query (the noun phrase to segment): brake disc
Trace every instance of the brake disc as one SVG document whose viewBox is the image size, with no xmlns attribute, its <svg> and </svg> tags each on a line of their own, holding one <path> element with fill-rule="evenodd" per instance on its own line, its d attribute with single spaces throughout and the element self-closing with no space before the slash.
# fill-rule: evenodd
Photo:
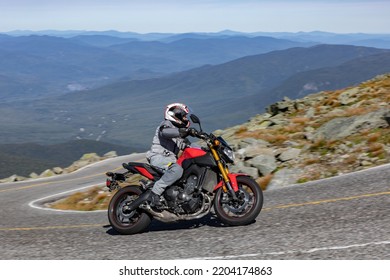
<svg viewBox="0 0 390 280">
<path fill-rule="evenodd" d="M 235 214 L 238 214 L 243 212 L 248 204 L 250 199 L 250 197 L 249 193 L 244 190 L 240 187 L 237 195 L 238 199 L 238 201 L 234 201 L 230 199 L 229 202 L 226 203 L 225 206 L 229 211 Z"/>
</svg>

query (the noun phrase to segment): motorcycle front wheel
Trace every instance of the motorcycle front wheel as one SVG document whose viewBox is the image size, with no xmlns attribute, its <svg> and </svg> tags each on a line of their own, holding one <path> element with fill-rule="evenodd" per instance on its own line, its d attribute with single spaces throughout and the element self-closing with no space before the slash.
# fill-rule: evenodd
<svg viewBox="0 0 390 280">
<path fill-rule="evenodd" d="M 151 217 L 146 213 L 140 209 L 136 209 L 132 211 L 128 211 L 128 206 L 136 199 L 142 194 L 142 190 L 137 186 L 128 186 L 119 190 L 112 198 L 109 204 L 108 211 L 108 218 L 111 225 L 114 230 L 122 234 L 128 235 L 138 233 L 143 231 L 150 225 L 151 221 Z"/>
<path fill-rule="evenodd" d="M 247 176 L 239 176 L 237 179 L 239 189 L 236 193 L 238 200 L 234 201 L 229 193 L 225 193 L 221 187 L 217 192 L 214 202 L 214 208 L 217 216 L 223 223 L 234 226 L 240 226 L 249 224 L 255 221 L 261 210 L 263 205 L 263 194 L 261 189 L 255 180 Z"/>
</svg>

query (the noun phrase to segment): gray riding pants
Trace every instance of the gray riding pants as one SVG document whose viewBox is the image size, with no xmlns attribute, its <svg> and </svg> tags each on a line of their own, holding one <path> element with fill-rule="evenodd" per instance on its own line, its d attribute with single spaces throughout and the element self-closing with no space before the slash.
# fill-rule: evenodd
<svg viewBox="0 0 390 280">
<path fill-rule="evenodd" d="M 160 196 L 162 194 L 167 186 L 171 185 L 179 179 L 180 179 L 183 173 L 183 169 L 180 165 L 176 163 L 176 157 L 172 156 L 154 155 L 149 159 L 149 163 L 154 166 L 161 168 L 165 171 L 162 177 L 157 181 L 155 183 L 151 191 Z"/>
</svg>

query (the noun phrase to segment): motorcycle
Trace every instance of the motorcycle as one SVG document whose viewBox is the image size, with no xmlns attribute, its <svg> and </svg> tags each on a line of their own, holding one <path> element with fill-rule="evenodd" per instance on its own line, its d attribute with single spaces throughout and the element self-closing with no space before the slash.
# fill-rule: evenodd
<svg viewBox="0 0 390 280">
<path fill-rule="evenodd" d="M 163 205 L 157 208 L 151 206 L 149 200 L 153 185 L 163 174 L 163 170 L 145 163 L 135 162 L 123 163 L 122 166 L 129 171 L 122 173 L 106 172 L 107 178 L 106 185 L 110 191 L 118 191 L 113 195 L 108 208 L 108 219 L 113 229 L 122 234 L 133 234 L 141 232 L 147 229 L 153 219 L 166 223 L 203 218 L 213 210 L 222 223 L 233 226 L 240 226 L 247 225 L 255 221 L 263 206 L 263 195 L 262 190 L 256 181 L 247 174 L 235 173 L 230 173 L 228 165 L 233 164 L 235 159 L 233 151 L 223 138 L 203 132 L 199 118 L 195 115 L 190 115 L 192 122 L 199 125 L 199 130 L 194 129 L 194 136 L 205 141 L 208 146 L 200 148 L 187 146 L 178 158 L 177 163 L 183 167 L 184 171 L 182 177 L 172 185 L 167 187 L 161 197 Z M 119 186 L 128 176 L 135 174 L 139 174 L 146 178 L 139 181 L 139 185 Z"/>
</svg>

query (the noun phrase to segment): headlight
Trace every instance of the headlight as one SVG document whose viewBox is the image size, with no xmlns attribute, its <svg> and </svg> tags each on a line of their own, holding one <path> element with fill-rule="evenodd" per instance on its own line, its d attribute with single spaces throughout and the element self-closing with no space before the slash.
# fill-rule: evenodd
<svg viewBox="0 0 390 280">
<path fill-rule="evenodd" d="M 223 150 L 223 155 L 225 156 L 224 159 L 229 163 L 234 163 L 235 159 L 235 156 L 233 150 L 227 147 L 224 147 Z"/>
</svg>

